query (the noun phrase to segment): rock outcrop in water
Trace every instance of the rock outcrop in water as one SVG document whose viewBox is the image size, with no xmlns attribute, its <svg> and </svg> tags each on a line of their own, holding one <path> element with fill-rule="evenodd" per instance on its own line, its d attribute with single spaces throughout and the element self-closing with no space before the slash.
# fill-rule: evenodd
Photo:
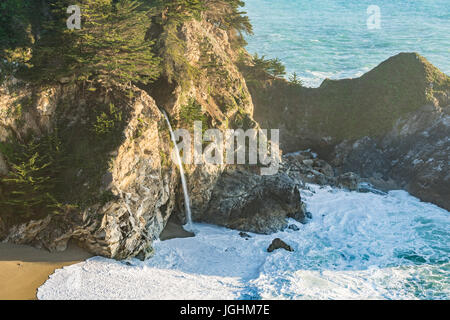
<svg viewBox="0 0 450 320">
<path fill-rule="evenodd" d="M 332 80 L 325 80 L 319 88 L 304 88 L 293 86 L 284 80 L 270 79 L 249 85 L 255 107 L 254 116 L 262 127 L 277 127 L 281 128 L 280 145 L 286 151 L 312 149 L 333 166 L 338 174 L 352 171 L 369 180 L 377 187 L 385 189 L 404 189 L 425 201 L 432 202 L 450 210 L 450 177 L 449 173 L 450 135 L 450 78 L 438 70 L 422 57 L 414 53 L 403 53 L 389 59 L 358 79 Z"/>
<path fill-rule="evenodd" d="M 268 252 L 272 252 L 278 249 L 283 249 L 287 251 L 293 252 L 294 251 L 291 246 L 287 244 L 279 238 L 275 238 L 270 245 L 267 250 Z"/>
<path fill-rule="evenodd" d="M 207 209 L 202 215 L 197 217 L 198 220 L 223 226 L 230 228 L 257 233 L 268 234 L 287 228 L 287 218 L 293 218 L 301 222 L 306 221 L 306 206 L 300 202 L 299 183 L 283 172 L 270 176 L 261 176 L 244 169 L 236 168 L 229 168 L 223 173 L 214 187 L 210 201 Z"/>
</svg>

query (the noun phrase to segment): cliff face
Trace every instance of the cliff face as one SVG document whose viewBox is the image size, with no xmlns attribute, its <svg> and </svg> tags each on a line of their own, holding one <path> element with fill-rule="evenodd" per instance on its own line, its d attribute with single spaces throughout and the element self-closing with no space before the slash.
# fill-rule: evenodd
<svg viewBox="0 0 450 320">
<path fill-rule="evenodd" d="M 65 158 L 63 170 L 50 172 L 62 181 L 58 186 L 62 192 L 57 199 L 65 204 L 72 204 L 57 214 L 46 214 L 36 215 L 31 222 L 22 223 L 14 211 L 1 217 L 11 227 L 6 234 L 5 241 L 42 246 L 50 250 L 64 250 L 69 239 L 74 239 L 91 252 L 106 256 L 120 258 L 139 255 L 146 258 L 151 252 L 151 241 L 161 232 L 175 205 L 175 191 L 178 186 L 178 172 L 176 167 L 163 161 L 164 154 L 171 151 L 164 119 L 153 99 L 141 90 L 135 90 L 133 99 L 129 100 L 119 93 L 89 92 L 75 86 L 62 85 L 39 92 L 30 92 L 23 88 L 15 89 L 19 96 L 36 96 L 22 115 L 3 116 L 1 126 L 4 130 L 3 142 L 13 135 L 19 137 L 31 134 L 42 139 L 46 135 L 58 132 Z M 123 120 L 116 123 L 116 132 L 95 133 L 98 115 L 90 113 L 105 104 L 114 105 L 121 113 Z M 8 101 L 14 94 L 2 92 L 2 101 Z M 4 113 L 11 104 L 7 103 L 1 107 Z"/>
<path fill-rule="evenodd" d="M 3 85 L 0 95 L 2 117 L 0 121 L 0 139 L 5 147 L 1 149 L 0 168 L 1 172 L 0 197 L 3 212 L 0 216 L 0 240 L 22 244 L 30 244 L 52 250 L 64 250 L 70 238 L 94 254 L 120 259 L 136 256 L 143 259 L 152 255 L 152 241 L 157 239 L 171 217 L 181 223 L 185 221 L 182 192 L 178 167 L 171 159 L 172 145 L 162 110 L 166 110 L 174 127 L 192 131 L 194 120 L 202 121 L 204 127 L 221 129 L 259 126 L 252 118 L 253 104 L 244 79 L 235 64 L 237 54 L 231 43 L 227 32 L 205 21 L 190 20 L 179 26 L 178 35 L 185 43 L 184 62 L 189 68 L 191 75 L 177 69 L 184 81 L 171 81 L 164 75 L 155 83 L 130 90 L 119 88 L 106 89 L 101 86 L 91 87 L 66 83 L 66 79 L 61 79 L 59 84 L 44 88 L 12 79 Z M 185 165 L 194 219 L 227 226 L 231 224 L 242 230 L 254 230 L 251 223 L 233 223 L 242 216 L 258 214 L 261 207 L 248 205 L 246 210 L 221 219 L 211 212 L 228 206 L 230 202 L 224 201 L 218 206 L 210 199 L 220 193 L 219 179 L 228 165 Z M 39 201 L 19 215 L 16 209 L 23 209 L 27 200 L 20 197 L 20 205 L 10 203 L 14 191 L 8 183 L 9 173 L 18 171 L 16 165 L 24 165 L 42 158 L 44 173 L 38 168 L 36 175 L 50 187 L 49 194 L 41 192 L 35 195 Z M 277 207 L 278 227 L 283 226 L 288 215 L 304 218 L 304 209 L 301 205 L 296 181 L 274 175 L 269 183 L 259 186 L 260 191 L 269 195 L 271 186 L 275 185 L 291 200 L 286 204 L 276 196 L 264 199 Z M 22 157 L 14 164 L 15 153 L 8 151 L 10 147 L 19 149 L 25 154 L 39 150 L 37 159 Z M 266 232 L 272 220 L 271 211 L 259 216 L 260 232 Z M 256 181 L 259 173 L 242 168 L 249 180 Z M 57 147 L 48 149 L 47 140 L 54 141 Z M 32 145 L 21 146 L 27 141 L 33 141 Z M 250 192 L 245 188 L 240 188 L 243 193 Z M 51 157 L 44 156 L 49 149 Z"/>
<path fill-rule="evenodd" d="M 379 187 L 405 189 L 423 200 L 433 202 L 447 209 L 450 209 L 450 203 L 447 196 L 450 187 L 448 154 L 450 149 L 449 136 L 449 112 L 450 78 L 438 70 L 422 57 L 412 53 L 402 53 L 385 61 L 373 70 L 357 79 L 333 81 L 325 80 L 319 88 L 312 89 L 295 87 L 282 80 L 269 80 L 250 87 L 255 107 L 254 117 L 263 126 L 281 129 L 281 148 L 292 151 L 310 148 L 319 153 L 321 157 L 333 164 L 338 172 L 353 171 L 370 180 Z"/>
</svg>

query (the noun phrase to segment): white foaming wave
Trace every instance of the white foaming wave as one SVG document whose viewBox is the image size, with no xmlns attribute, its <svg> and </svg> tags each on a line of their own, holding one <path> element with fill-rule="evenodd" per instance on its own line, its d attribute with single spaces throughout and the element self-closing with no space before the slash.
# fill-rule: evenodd
<svg viewBox="0 0 450 320">
<path fill-rule="evenodd" d="M 371 69 L 366 67 L 359 70 L 353 70 L 334 72 L 326 72 L 306 70 L 307 71 L 303 73 L 298 77 L 303 81 L 304 86 L 308 87 L 315 88 L 319 87 L 325 79 L 339 80 L 340 79 L 351 79 L 361 77 L 365 73 Z"/>
<path fill-rule="evenodd" d="M 312 197 L 305 193 L 304 198 L 308 198 L 308 207 L 315 215 L 313 221 L 302 228 L 302 241 L 296 241 L 295 251 L 301 254 L 281 257 L 275 255 L 267 259 L 259 277 L 253 281 L 252 285 L 261 289 L 260 296 L 267 299 L 281 298 L 288 299 L 401 299 L 424 298 L 448 298 L 450 294 L 448 228 L 450 222 L 448 212 L 431 204 L 423 203 L 402 191 L 394 191 L 385 196 L 352 192 L 336 191 L 329 188 L 315 188 L 315 193 Z M 429 234 L 433 232 L 442 234 L 434 238 Z M 294 241 L 289 235 L 285 240 Z"/>
<path fill-rule="evenodd" d="M 310 185 L 312 192 L 303 192 L 302 196 L 314 217 L 306 226 L 290 220 L 301 229 L 297 232 L 289 230 L 271 235 L 255 235 L 247 240 L 240 237 L 237 231 L 203 224 L 195 225 L 198 232 L 195 238 L 177 239 L 154 243 L 156 255 L 143 263 L 133 258 L 126 263 L 98 257 L 92 258 L 83 263 L 57 270 L 38 291 L 38 299 L 240 299 L 245 298 L 260 299 L 415 299 L 419 298 L 448 299 L 450 295 L 450 237 L 449 233 L 450 217 L 447 211 L 429 203 L 424 203 L 402 191 L 393 191 L 386 195 L 351 192 Z M 275 237 L 281 238 L 294 248 L 295 252 L 291 253 L 283 250 L 267 253 L 266 248 Z"/>
<path fill-rule="evenodd" d="M 94 257 L 82 263 L 70 266 L 56 271 L 43 286 L 38 289 L 37 297 L 41 300 L 95 300 L 99 299 L 118 300 L 126 299 L 145 300 L 193 299 L 197 300 L 214 299 L 236 299 L 242 289 L 242 285 L 237 278 L 217 276 L 210 276 L 163 268 L 155 268 L 143 264 L 127 265 L 121 262 L 99 257 Z"/>
<path fill-rule="evenodd" d="M 261 288 L 260 296 L 264 299 L 312 299 L 317 300 L 330 299 L 334 300 L 347 299 L 379 300 L 384 299 L 405 299 L 409 300 L 426 299 L 447 299 L 450 295 L 450 280 L 435 266 L 427 265 L 411 266 L 380 268 L 373 267 L 366 270 L 333 271 L 329 270 L 300 270 L 286 276 L 285 281 L 273 282 L 273 279 L 266 275 L 261 276 L 254 284 Z M 428 278 L 430 282 L 434 281 L 432 289 L 426 288 L 430 285 L 422 280 Z M 443 268 L 449 269 L 450 265 L 446 264 Z"/>
</svg>

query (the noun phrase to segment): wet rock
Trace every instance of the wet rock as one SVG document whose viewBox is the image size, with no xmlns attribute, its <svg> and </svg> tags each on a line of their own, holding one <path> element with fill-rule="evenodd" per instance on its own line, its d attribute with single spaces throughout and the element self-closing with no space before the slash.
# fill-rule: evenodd
<svg viewBox="0 0 450 320">
<path fill-rule="evenodd" d="M 264 234 L 269 234 L 283 229 L 287 227 L 287 218 L 290 217 L 302 222 L 306 219 L 305 212 L 305 207 L 301 202 L 298 184 L 286 174 L 282 172 L 272 176 L 261 176 L 243 169 L 237 169 L 235 170 L 227 170 L 219 179 L 213 190 L 208 208 L 205 213 L 197 218 L 202 221 L 219 225 L 234 229 Z"/>
<path fill-rule="evenodd" d="M 358 186 L 360 182 L 360 179 L 358 175 L 352 172 L 348 172 L 339 176 L 337 179 L 337 185 L 338 187 L 347 189 L 351 191 L 354 191 L 358 189 Z"/>
<path fill-rule="evenodd" d="M 267 250 L 269 252 L 274 252 L 272 251 L 279 249 L 283 249 L 292 252 L 294 251 L 291 246 L 290 246 L 283 241 L 279 238 L 275 238 L 270 245 Z"/>
<path fill-rule="evenodd" d="M 329 164 L 325 161 L 320 159 L 315 159 L 314 161 L 313 168 L 326 176 L 333 177 L 334 175 L 334 171 L 331 165 Z"/>
<path fill-rule="evenodd" d="M 251 236 L 247 233 L 243 232 L 239 232 L 239 236 L 243 238 L 251 238 Z"/>
<path fill-rule="evenodd" d="M 387 193 L 381 190 L 379 190 L 373 187 L 371 184 L 367 183 L 360 183 L 358 186 L 358 192 L 365 193 L 372 193 L 380 195 L 386 195 Z"/>
<path fill-rule="evenodd" d="M 179 224 L 169 221 L 166 225 L 164 229 L 161 233 L 159 237 L 161 241 L 177 238 L 183 238 L 194 237 L 195 235 L 194 233 L 186 230 Z"/>
<path fill-rule="evenodd" d="M 288 229 L 295 231 L 299 231 L 300 230 L 299 227 L 293 224 L 292 224 L 288 226 Z"/>
</svg>

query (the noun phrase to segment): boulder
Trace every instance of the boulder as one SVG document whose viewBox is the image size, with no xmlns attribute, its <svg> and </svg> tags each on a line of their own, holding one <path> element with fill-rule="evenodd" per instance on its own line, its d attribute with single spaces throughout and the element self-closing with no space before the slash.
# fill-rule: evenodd
<svg viewBox="0 0 450 320">
<path fill-rule="evenodd" d="M 338 187 L 346 189 L 352 191 L 358 190 L 358 186 L 360 182 L 360 179 L 358 175 L 352 172 L 348 172 L 348 173 L 343 174 L 338 177 L 336 182 Z"/>
<path fill-rule="evenodd" d="M 302 203 L 300 197 L 298 183 L 282 172 L 272 176 L 261 176 L 244 169 L 226 170 L 219 179 L 212 192 L 211 200 L 207 209 L 203 215 L 194 217 L 198 220 L 219 225 L 230 228 L 264 234 L 269 234 L 287 228 L 287 218 L 291 217 L 299 221 L 305 221 L 305 207 Z"/>
<path fill-rule="evenodd" d="M 239 236 L 243 238 L 247 238 L 245 239 L 250 238 L 252 237 L 247 233 L 243 232 L 239 232 Z"/>
<path fill-rule="evenodd" d="M 268 252 L 272 252 L 275 250 L 279 249 L 283 249 L 287 251 L 293 252 L 294 250 L 294 249 L 279 238 L 275 238 L 270 245 L 267 250 Z"/>
</svg>

